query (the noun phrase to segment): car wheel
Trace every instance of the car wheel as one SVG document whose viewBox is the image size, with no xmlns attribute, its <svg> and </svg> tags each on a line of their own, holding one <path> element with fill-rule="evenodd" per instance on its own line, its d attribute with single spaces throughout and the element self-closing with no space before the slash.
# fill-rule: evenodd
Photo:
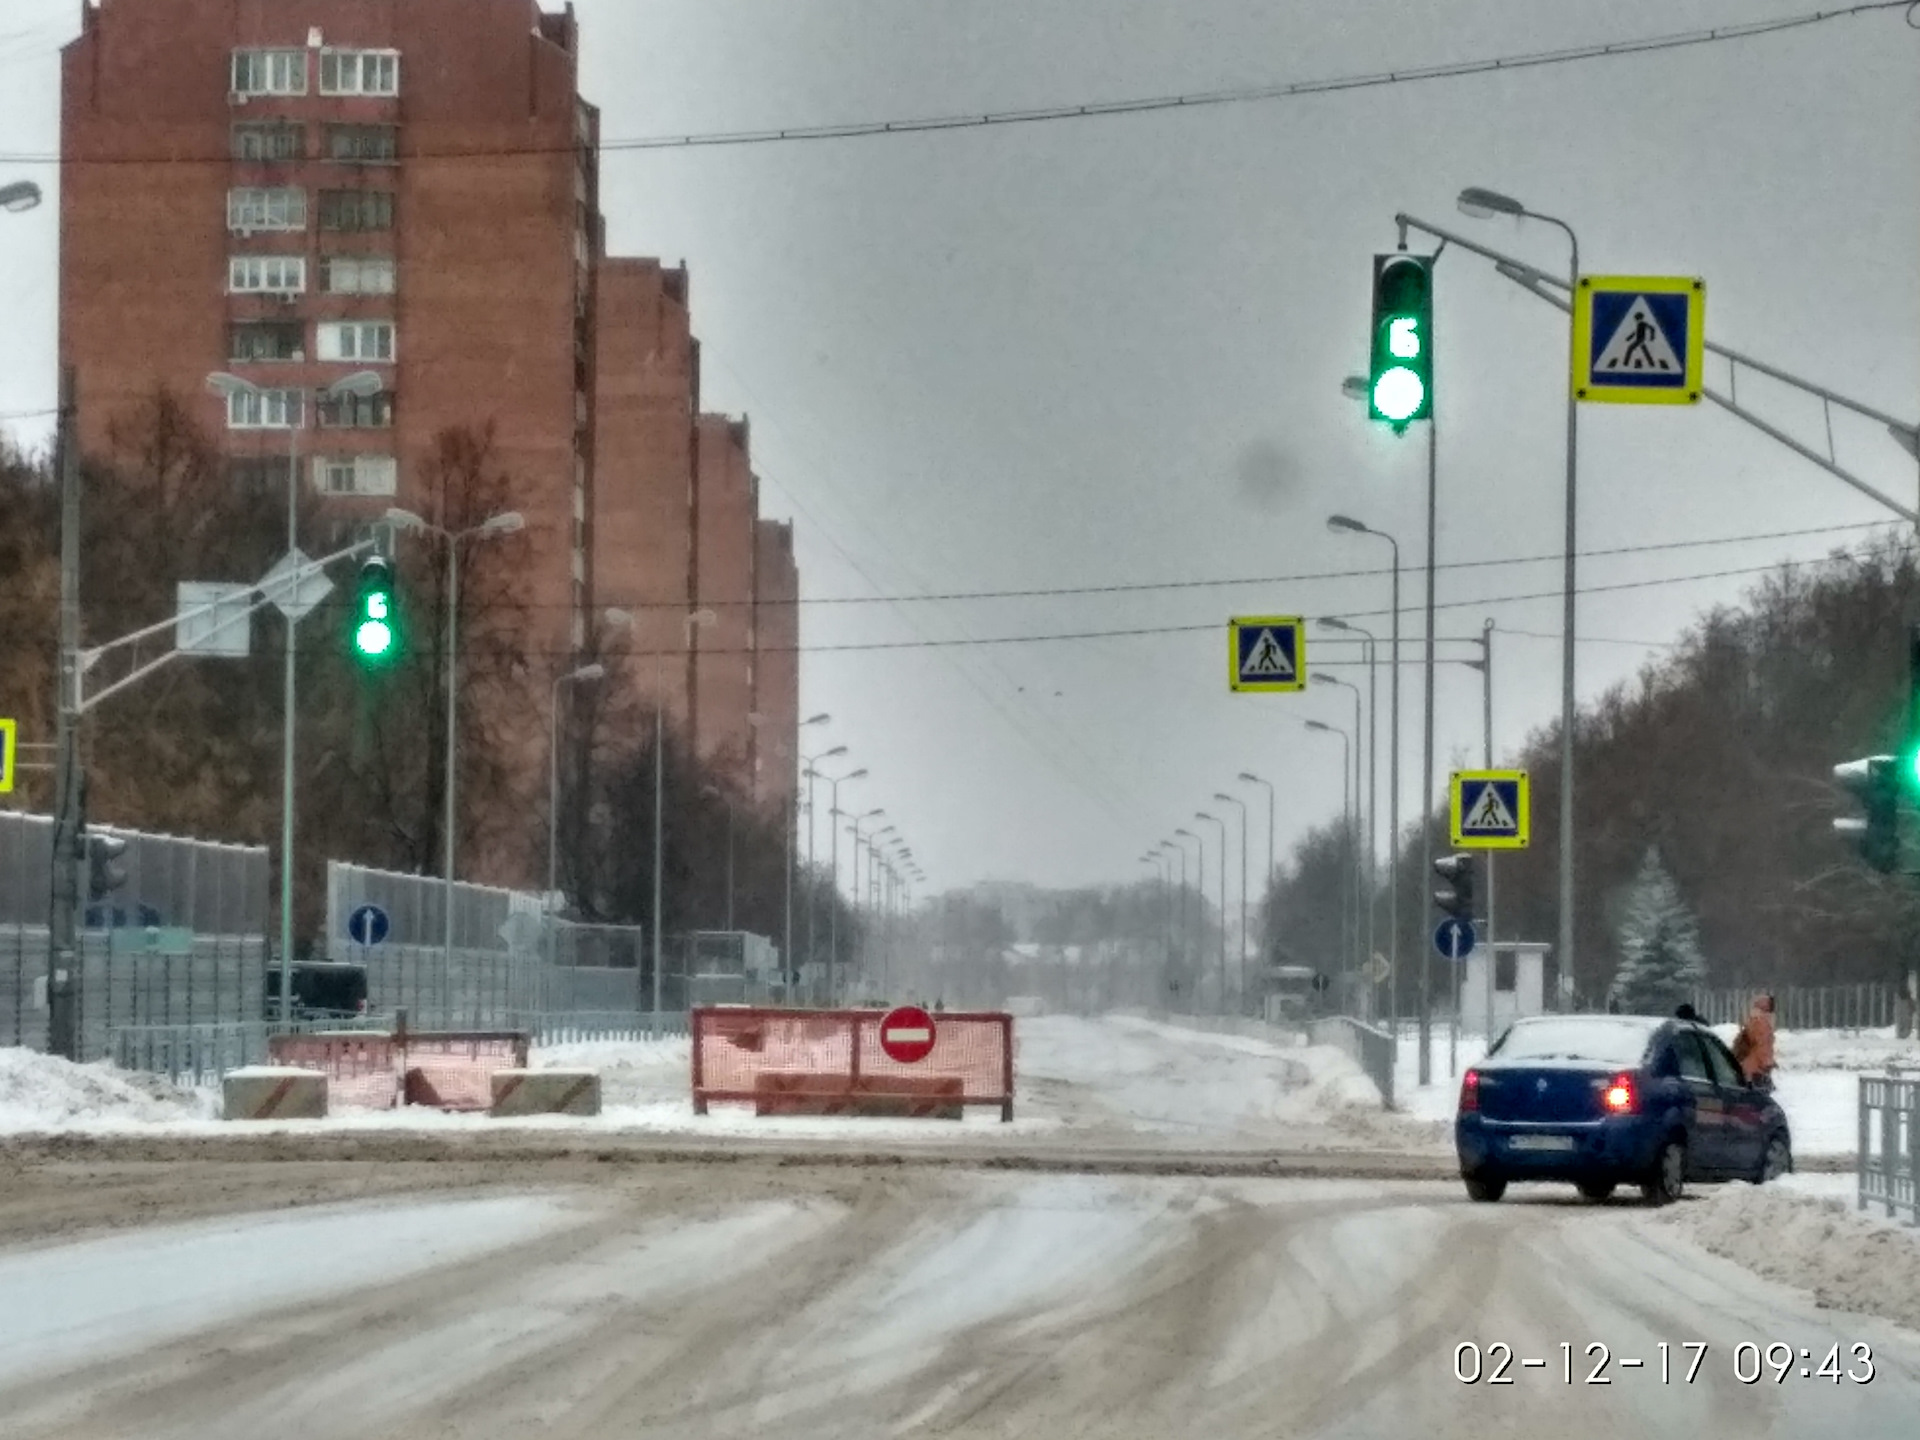
<svg viewBox="0 0 1920 1440">
<path fill-rule="evenodd" d="M 1785 1133 L 1776 1133 L 1768 1140 L 1756 1173 L 1752 1178 L 1752 1183 L 1759 1185 L 1777 1179 L 1791 1170 L 1792 1166 L 1790 1143 Z"/>
<path fill-rule="evenodd" d="M 1662 1143 L 1656 1155 L 1652 1169 L 1640 1187 L 1643 1198 L 1649 1205 L 1662 1206 L 1676 1201 L 1684 1195 L 1686 1168 L 1686 1150 L 1683 1140 L 1669 1139 Z"/>
<path fill-rule="evenodd" d="M 1614 1181 L 1578 1181 L 1577 1187 L 1582 1197 L 1591 1202 L 1598 1203 L 1606 1201 L 1614 1193 L 1616 1186 Z"/>
<path fill-rule="evenodd" d="M 1507 1180 L 1500 1178 L 1466 1177 L 1465 1184 L 1469 1198 L 1476 1202 L 1492 1203 L 1501 1200 L 1507 1187 Z"/>
</svg>

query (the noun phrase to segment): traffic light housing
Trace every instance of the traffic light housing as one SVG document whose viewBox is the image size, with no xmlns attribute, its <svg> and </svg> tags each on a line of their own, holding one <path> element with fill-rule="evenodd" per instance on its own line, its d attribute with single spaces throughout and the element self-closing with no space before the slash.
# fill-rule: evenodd
<svg viewBox="0 0 1920 1440">
<path fill-rule="evenodd" d="M 1867 865 L 1883 873 L 1892 873 L 1899 863 L 1899 808 L 1903 779 L 1903 761 L 1887 754 L 1849 762 L 1833 768 L 1834 783 L 1861 802 L 1865 817 L 1836 818 L 1832 823 L 1835 834 L 1852 842 Z"/>
<path fill-rule="evenodd" d="M 1449 887 L 1434 891 L 1435 902 L 1443 912 L 1460 921 L 1471 922 L 1474 914 L 1477 858 L 1471 853 L 1460 853 L 1433 860 L 1433 869 Z"/>
<path fill-rule="evenodd" d="M 1433 396 L 1433 352 L 1432 257 L 1393 252 L 1374 257 L 1373 312 L 1368 392 L 1369 417 L 1392 424 L 1398 433 L 1415 421 L 1431 417 Z"/>
<path fill-rule="evenodd" d="M 90 831 L 85 834 L 85 851 L 88 868 L 88 901 L 93 904 L 100 903 L 127 883 L 129 875 L 121 860 L 128 848 L 129 841 L 103 833 Z"/>
<path fill-rule="evenodd" d="M 371 666 L 385 664 L 395 657 L 399 648 L 399 630 L 391 563 L 382 557 L 371 557 L 362 564 L 356 589 L 350 639 L 355 656 L 364 664 Z"/>
</svg>

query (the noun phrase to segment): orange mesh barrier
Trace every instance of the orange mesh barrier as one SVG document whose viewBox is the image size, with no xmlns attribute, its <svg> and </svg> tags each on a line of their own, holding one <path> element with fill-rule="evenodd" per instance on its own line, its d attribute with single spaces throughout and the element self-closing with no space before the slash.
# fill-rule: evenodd
<svg viewBox="0 0 1920 1440">
<path fill-rule="evenodd" d="M 329 1104 L 347 1108 L 389 1109 L 405 1103 L 454 1110 L 488 1110 L 491 1105 L 491 1076 L 496 1070 L 525 1069 L 528 1057 L 528 1036 L 518 1033 L 469 1032 L 384 1034 L 278 1035 L 269 1037 L 269 1055 L 273 1063 L 320 1071 L 329 1077 Z"/>
<path fill-rule="evenodd" d="M 920 1061 L 902 1064 L 885 1055 L 879 1039 L 883 1012 L 872 1010 L 809 1011 L 718 1007 L 696 1009 L 691 1013 L 693 1102 L 696 1113 L 705 1113 L 710 1102 L 752 1103 L 759 1109 L 807 1105 L 806 1113 L 877 1112 L 887 1096 L 921 1102 L 905 1108 L 912 1113 L 933 1113 L 959 1105 L 998 1105 L 1004 1122 L 1013 1119 L 1013 1017 L 1002 1013 L 936 1013 L 932 1050 Z M 831 1112 L 817 1107 L 839 1101 L 841 1109 Z M 958 1088 L 930 1083 L 957 1080 Z"/>
</svg>

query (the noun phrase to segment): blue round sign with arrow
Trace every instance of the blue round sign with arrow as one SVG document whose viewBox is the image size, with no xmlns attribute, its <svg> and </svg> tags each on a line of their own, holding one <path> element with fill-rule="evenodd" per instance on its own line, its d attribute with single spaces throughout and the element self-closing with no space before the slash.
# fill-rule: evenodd
<svg viewBox="0 0 1920 1440">
<path fill-rule="evenodd" d="M 371 904 L 363 904 L 351 912 L 347 924 L 348 937 L 355 943 L 365 946 L 379 945 L 386 939 L 390 929 L 389 917 L 381 907 Z"/>
<path fill-rule="evenodd" d="M 1434 933 L 1433 940 L 1435 951 L 1440 957 L 1456 963 L 1470 955 L 1477 945 L 1477 932 L 1472 922 L 1450 917 L 1439 924 Z"/>
</svg>

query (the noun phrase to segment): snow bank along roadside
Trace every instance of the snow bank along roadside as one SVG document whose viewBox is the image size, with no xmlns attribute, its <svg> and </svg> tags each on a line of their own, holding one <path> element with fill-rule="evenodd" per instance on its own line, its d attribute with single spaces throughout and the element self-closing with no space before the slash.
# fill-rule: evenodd
<svg viewBox="0 0 1920 1440">
<path fill-rule="evenodd" d="M 1851 1201 L 1780 1184 L 1759 1188 L 1736 1184 L 1720 1187 L 1661 1212 L 1650 1224 L 1675 1227 L 1706 1250 L 1743 1266 L 1766 1279 L 1809 1291 L 1822 1308 L 1872 1314 L 1920 1331 L 1920 1231 L 1856 1213 Z"/>
<path fill-rule="evenodd" d="M 105 1062 L 83 1065 L 24 1049 L 0 1048 L 0 1133 L 73 1129 L 106 1122 L 148 1124 L 211 1119 L 218 1113 L 212 1096 L 177 1088 L 158 1076 L 119 1070 Z"/>
</svg>

